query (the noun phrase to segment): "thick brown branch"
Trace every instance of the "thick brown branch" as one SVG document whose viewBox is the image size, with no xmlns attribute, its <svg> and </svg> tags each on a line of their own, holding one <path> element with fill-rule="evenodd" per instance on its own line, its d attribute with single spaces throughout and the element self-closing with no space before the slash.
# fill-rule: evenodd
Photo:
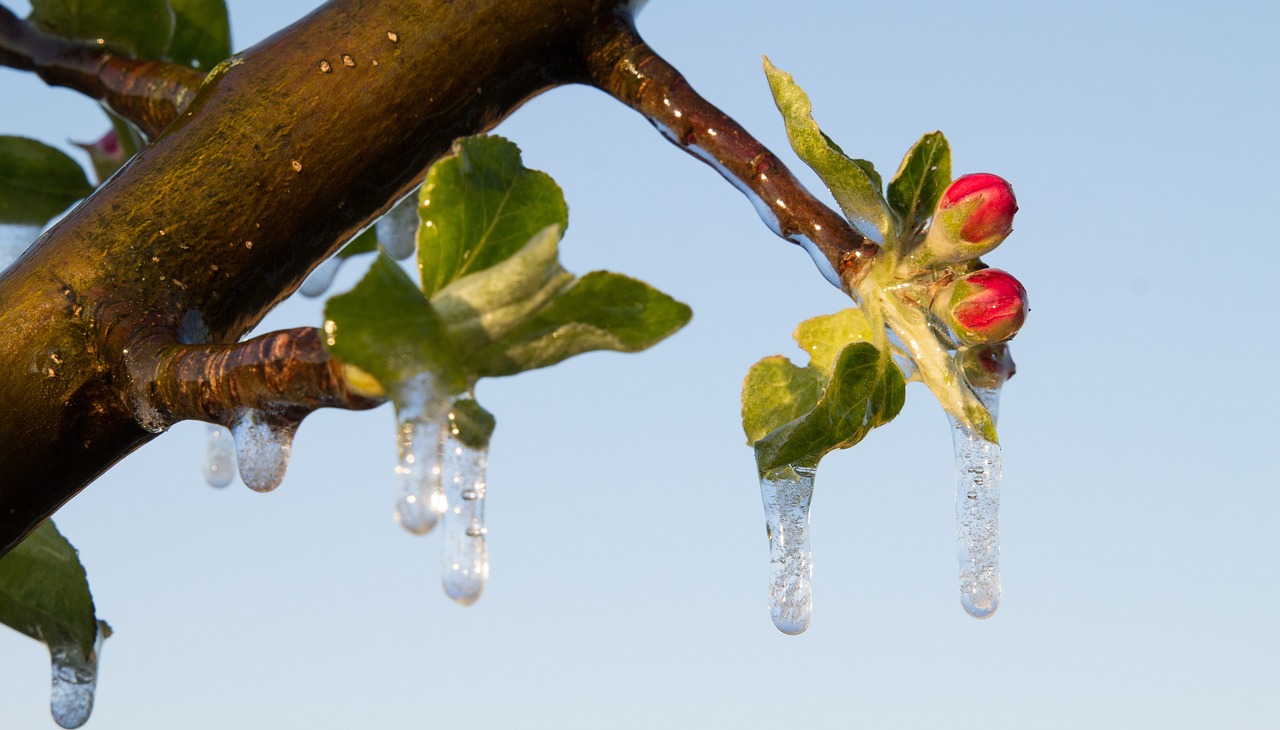
<svg viewBox="0 0 1280 730">
<path fill-rule="evenodd" d="M 615 22 L 600 25 L 589 58 L 591 83 L 644 115 L 659 131 L 673 143 L 707 163 L 748 197 L 763 220 L 775 234 L 806 249 L 829 282 L 843 289 L 848 281 L 855 281 L 867 262 L 879 252 L 879 247 L 854 230 L 845 219 L 812 196 L 776 156 L 736 122 L 694 91 L 685 78 L 642 40 L 631 25 L 629 17 L 622 15 Z"/>
<path fill-rule="evenodd" d="M 34 72 L 48 84 L 69 88 L 101 101 L 122 117 L 133 123 L 148 137 L 155 137 L 191 102 L 204 77 L 203 73 L 180 65 L 155 61 L 136 61 L 116 55 L 101 45 L 74 41 L 42 32 L 14 15 L 8 8 L 0 5 L 0 65 Z"/>
</svg>

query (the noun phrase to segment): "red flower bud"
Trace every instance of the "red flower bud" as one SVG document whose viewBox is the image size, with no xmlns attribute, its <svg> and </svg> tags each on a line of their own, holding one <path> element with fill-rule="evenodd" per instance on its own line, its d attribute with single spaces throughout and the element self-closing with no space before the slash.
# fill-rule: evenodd
<svg viewBox="0 0 1280 730">
<path fill-rule="evenodd" d="M 1016 367 L 1005 343 L 977 345 L 965 348 L 958 353 L 957 357 L 966 379 L 972 387 L 986 389 L 996 389 L 1015 374 Z"/>
<path fill-rule="evenodd" d="M 940 291 L 934 300 L 935 313 L 949 326 L 960 342 L 967 344 L 993 343 L 1008 340 L 1016 334 L 1024 322 L 1028 310 L 1026 290 L 1013 276 L 999 269 L 983 269 L 959 278 Z"/>
<path fill-rule="evenodd" d="M 944 191 L 935 209 L 930 230 L 926 238 L 925 246 L 937 261 L 958 262 L 982 256 L 997 247 L 1011 232 L 1013 218 L 1018 208 L 1012 188 L 1007 181 L 993 174 L 979 173 L 961 176 Z"/>
<path fill-rule="evenodd" d="M 125 162 L 125 152 L 115 131 L 111 130 L 94 143 L 72 143 L 89 153 L 98 182 L 102 183 Z"/>
</svg>

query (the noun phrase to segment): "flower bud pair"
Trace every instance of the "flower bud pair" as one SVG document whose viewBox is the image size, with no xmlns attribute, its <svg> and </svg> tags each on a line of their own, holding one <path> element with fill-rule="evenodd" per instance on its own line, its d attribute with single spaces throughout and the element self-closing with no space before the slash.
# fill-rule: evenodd
<svg viewBox="0 0 1280 730">
<path fill-rule="evenodd" d="M 1026 289 L 1013 276 L 999 269 L 982 269 L 956 279 L 937 293 L 933 301 L 933 311 L 949 328 L 961 344 L 979 344 L 1000 342 L 1013 338 L 1024 322 L 1028 310 Z"/>
<path fill-rule="evenodd" d="M 932 260 L 947 263 L 962 262 L 982 256 L 994 249 L 1010 234 L 1014 215 L 1018 209 L 1013 190 L 1007 181 L 993 174 L 978 173 L 959 177 L 945 190 L 936 206 L 923 249 Z"/>
</svg>

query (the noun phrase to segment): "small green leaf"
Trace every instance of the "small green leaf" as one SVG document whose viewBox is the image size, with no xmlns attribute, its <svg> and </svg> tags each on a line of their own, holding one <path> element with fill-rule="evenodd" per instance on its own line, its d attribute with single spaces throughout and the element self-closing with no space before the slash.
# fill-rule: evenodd
<svg viewBox="0 0 1280 730">
<path fill-rule="evenodd" d="M 754 445 L 759 474 L 764 474 L 773 469 L 791 464 L 815 465 L 827 453 L 838 448 L 847 448 L 859 442 L 873 428 L 888 422 L 899 412 L 905 399 L 905 384 L 901 373 L 891 360 L 869 343 L 861 342 L 846 346 L 836 361 L 831 380 L 824 393 L 810 412 L 757 440 Z"/>
<path fill-rule="evenodd" d="M 753 365 L 744 380 L 742 398 L 742 419 L 748 445 L 752 445 L 768 434 L 812 411 L 825 390 L 828 379 L 812 368 L 795 366 L 784 356 L 776 355 L 762 359 Z"/>
<path fill-rule="evenodd" d="M 173 37 L 167 55 L 175 63 L 208 71 L 218 63 L 231 55 L 231 45 L 229 21 L 225 0 L 169 0 L 175 16 Z"/>
<path fill-rule="evenodd" d="M 469 397 L 455 399 L 448 417 L 452 435 L 464 444 L 474 449 L 482 449 L 488 446 L 496 424 L 494 416 Z"/>
<path fill-rule="evenodd" d="M 0 223 L 42 225 L 91 192 L 93 188 L 80 165 L 61 151 L 32 139 L 10 136 L 0 136 Z"/>
<path fill-rule="evenodd" d="M 0 622 L 36 639 L 52 645 L 73 641 L 86 657 L 92 655 L 98 631 L 98 623 L 84 568 L 80 563 L 77 552 L 57 530 L 52 521 L 46 521 L 20 544 L 0 559 Z"/>
<path fill-rule="evenodd" d="M 918 230 L 932 214 L 940 197 L 951 181 L 951 166 L 949 145 L 942 132 L 932 132 L 921 137 L 906 155 L 889 185 L 888 200 L 902 221 L 904 234 L 909 235 Z"/>
<path fill-rule="evenodd" d="M 438 314 L 409 277 L 395 262 L 384 254 L 380 254 L 366 275 L 351 291 L 327 300 L 325 311 L 326 344 L 333 354 L 376 378 L 393 399 L 398 401 L 397 391 L 400 384 L 423 372 L 434 372 L 446 392 L 460 392 L 468 386 L 454 355 L 454 347 Z"/>
<path fill-rule="evenodd" d="M 519 250 L 538 232 L 551 225 L 567 226 L 567 209 L 560 188 L 547 174 L 523 167 L 518 146 L 501 137 L 484 136 L 458 139 L 451 154 L 432 165 L 421 191 L 419 212 L 423 223 L 418 232 L 419 265 L 423 290 L 429 297 L 459 277 L 491 267 Z"/>
<path fill-rule="evenodd" d="M 810 355 L 809 367 L 822 375 L 824 379 L 829 378 L 836 359 L 847 344 L 860 341 L 872 341 L 873 329 L 865 314 L 859 308 L 849 308 L 833 314 L 815 317 L 798 324 L 793 336 L 798 345 Z"/>
<path fill-rule="evenodd" d="M 643 282 L 610 272 L 599 271 L 586 274 L 557 296 L 542 310 L 498 341 L 468 356 L 467 369 L 479 376 L 502 376 L 552 365 L 574 355 L 595 350 L 634 352 L 644 350 L 683 327 L 691 318 L 691 309 Z"/>
<path fill-rule="evenodd" d="M 870 179 L 878 193 L 884 190 L 882 177 L 875 168 L 873 163 L 867 160 L 861 159 L 853 159 L 852 162 L 864 171 Z"/>
<path fill-rule="evenodd" d="M 378 250 L 378 244 L 375 227 L 371 225 L 346 244 L 337 254 L 338 257 L 344 259 L 357 255 L 374 252 Z"/>
<path fill-rule="evenodd" d="M 39 28 L 51 33 L 73 39 L 101 40 L 109 47 L 135 58 L 150 60 L 160 60 L 169 48 L 174 32 L 175 15 L 168 0 L 31 0 L 32 12 L 29 20 Z"/>
<path fill-rule="evenodd" d="M 872 175 L 857 161 L 850 159 L 821 131 L 811 115 L 812 107 L 809 97 L 794 81 L 789 73 L 776 69 L 766 57 L 764 67 L 777 107 L 783 116 L 789 141 L 797 155 L 820 176 L 849 220 L 862 234 L 875 241 L 884 243 L 890 241 L 896 228 L 892 213 L 880 190 L 878 175 Z"/>
</svg>

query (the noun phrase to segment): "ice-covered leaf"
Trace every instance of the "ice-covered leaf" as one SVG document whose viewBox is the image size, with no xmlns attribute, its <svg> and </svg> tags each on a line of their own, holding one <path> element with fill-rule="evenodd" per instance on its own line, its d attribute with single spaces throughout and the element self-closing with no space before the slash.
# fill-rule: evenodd
<svg viewBox="0 0 1280 730">
<path fill-rule="evenodd" d="M 52 521 L 46 521 L 21 543 L 0 559 L 0 622 L 52 646 L 72 642 L 87 656 L 92 655 L 98 632 L 98 623 L 84 568 L 80 563 L 77 552 L 57 530 Z"/>
<path fill-rule="evenodd" d="M 519 148 L 512 142 L 495 135 L 458 139 L 451 153 L 432 165 L 421 191 L 419 212 L 422 222 L 418 232 L 418 258 L 423 290 L 429 297 L 459 277 L 488 268 L 506 259 L 521 248 L 538 232 L 551 225 L 567 226 L 567 208 L 559 186 L 545 173 L 527 169 L 522 165 Z"/>
<path fill-rule="evenodd" d="M 381 253 L 364 278 L 350 291 L 328 300 L 325 310 L 326 346 L 340 359 L 361 369 L 375 377 L 395 400 L 399 384 L 424 371 L 434 372 L 442 388 L 450 392 L 459 392 L 467 386 L 455 357 L 453 345 L 439 315 L 410 278 L 392 259 Z"/>
<path fill-rule="evenodd" d="M 638 352 L 655 344 L 683 327 L 691 317 L 690 308 L 645 283 L 616 273 L 597 271 L 588 274 L 577 280 L 534 316 L 499 340 L 467 357 L 467 369 L 481 376 L 501 376 L 552 365 L 574 355 L 595 350 Z"/>
<path fill-rule="evenodd" d="M 167 55 L 173 62 L 207 71 L 211 70 L 216 64 L 231 55 L 230 28 L 225 0 L 169 0 L 175 17 L 173 37 Z"/>
<path fill-rule="evenodd" d="M 0 223 L 42 225 L 91 192 L 93 188 L 80 165 L 61 151 L 32 139 L 13 136 L 0 136 Z"/>
<path fill-rule="evenodd" d="M 951 181 L 951 165 L 949 144 L 942 133 L 936 131 L 922 136 L 906 155 L 889 185 L 888 200 L 902 222 L 904 233 L 908 235 L 917 230 L 931 215 L 941 195 Z"/>
<path fill-rule="evenodd" d="M 492 414 L 478 404 L 473 398 L 463 397 L 454 401 L 448 417 L 451 436 L 472 449 L 483 449 L 488 447 L 491 436 L 496 426 L 496 420 Z"/>
<path fill-rule="evenodd" d="M 880 244 L 888 241 L 896 229 L 891 211 L 881 192 L 877 180 L 864 167 L 865 161 L 853 161 L 821 131 L 811 115 L 812 109 L 809 97 L 794 81 L 791 75 L 774 67 L 766 57 L 764 66 L 775 102 L 784 119 L 788 138 L 796 154 L 819 175 L 850 222 L 864 235 Z"/>
<path fill-rule="evenodd" d="M 828 379 L 836 359 L 845 346 L 853 342 L 872 340 L 873 328 L 863 312 L 857 308 L 848 308 L 830 315 L 823 315 L 806 320 L 798 325 L 793 335 L 798 345 L 810 355 L 809 367 Z"/>
<path fill-rule="evenodd" d="M 30 19 L 37 27 L 63 37 L 93 40 L 102 39 L 108 47 L 140 59 L 160 59 L 168 49 L 174 34 L 175 16 L 168 0 L 31 0 L 32 11 Z"/>
<path fill-rule="evenodd" d="M 810 412 L 759 439 L 754 443 L 758 472 L 765 475 L 775 468 L 791 465 L 815 466 L 826 453 L 839 448 L 847 448 L 857 443 L 873 428 L 888 422 L 901 410 L 905 397 L 905 385 L 901 373 L 891 360 L 869 343 L 859 342 L 846 346 L 836 360 L 831 380 L 822 396 Z"/>
<path fill-rule="evenodd" d="M 752 445 L 769 433 L 813 410 L 826 388 L 827 379 L 812 368 L 796 366 L 783 356 L 775 355 L 760 360 L 751 367 L 744 381 L 742 400 L 742 419 L 748 445 Z"/>
</svg>

